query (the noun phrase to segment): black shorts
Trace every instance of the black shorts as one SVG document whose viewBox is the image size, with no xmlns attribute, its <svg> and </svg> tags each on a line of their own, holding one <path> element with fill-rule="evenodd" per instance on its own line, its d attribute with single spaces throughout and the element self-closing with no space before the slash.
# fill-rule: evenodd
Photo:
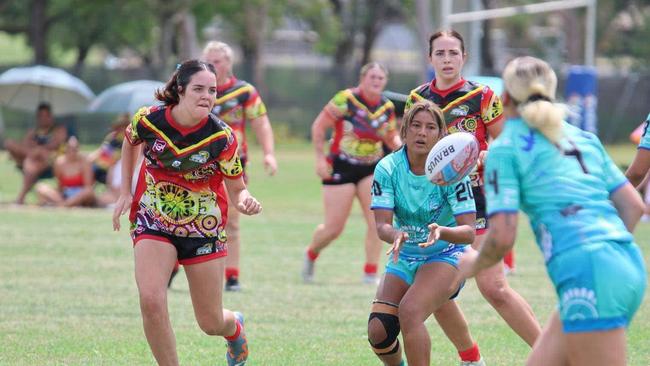
<svg viewBox="0 0 650 366">
<path fill-rule="evenodd" d="M 93 169 L 94 177 L 95 181 L 104 184 L 106 184 L 107 175 L 108 171 L 96 165 L 93 165 Z"/>
<path fill-rule="evenodd" d="M 176 248 L 178 260 L 180 264 L 185 265 L 195 264 L 226 256 L 227 252 L 226 242 L 221 240 L 217 237 L 208 238 L 188 237 L 181 237 L 168 234 L 142 226 L 134 225 L 131 230 L 131 234 L 134 246 L 141 240 L 148 239 L 165 242 L 171 244 Z"/>
<path fill-rule="evenodd" d="M 488 227 L 487 215 L 486 210 L 486 199 L 483 190 L 483 186 L 472 186 L 472 192 L 474 197 L 476 208 L 476 221 L 475 225 L 476 235 L 480 235 L 484 234 Z"/>
<path fill-rule="evenodd" d="M 322 180 L 322 185 L 339 185 L 352 183 L 356 185 L 360 181 L 365 178 L 374 174 L 376 163 L 369 165 L 359 165 L 350 163 L 337 157 L 327 160 L 331 162 L 332 168 L 332 177 L 326 180 Z"/>
</svg>

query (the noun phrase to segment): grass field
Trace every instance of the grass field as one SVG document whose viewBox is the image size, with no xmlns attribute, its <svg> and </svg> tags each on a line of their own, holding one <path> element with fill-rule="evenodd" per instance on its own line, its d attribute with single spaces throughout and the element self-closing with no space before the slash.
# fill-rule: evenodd
<svg viewBox="0 0 650 366">
<path fill-rule="evenodd" d="M 0 365 L 154 365 L 143 333 L 133 273 L 132 247 L 126 230 L 115 234 L 111 229 L 110 211 L 97 209 L 59 210 L 3 204 L 0 208 L 3 218 L 0 231 Z M 313 172 L 313 153 L 304 143 L 278 147 L 279 174 L 272 178 L 264 176 L 259 164 L 260 151 L 253 151 L 250 189 L 264 205 L 263 215 L 243 219 L 242 293 L 226 293 L 224 301 L 227 308 L 240 310 L 246 315 L 251 354 L 249 365 L 379 365 L 366 340 L 366 327 L 369 307 L 374 295 L 374 287 L 361 284 L 364 224 L 357 206 L 343 234 L 319 259 L 315 285 L 303 285 L 299 276 L 304 250 L 314 228 L 322 219 L 320 185 Z M 473 281 L 469 281 L 458 300 L 465 312 L 488 365 L 522 365 L 530 349 L 505 324 L 481 297 Z M 182 365 L 225 365 L 223 339 L 204 336 L 195 323 L 186 281 L 181 272 L 169 294 L 169 306 Z M 522 220 L 517 242 L 517 272 L 509 278 L 511 285 L 529 301 L 541 322 L 545 323 L 557 301 L 526 222 Z M 650 365 L 650 302 L 647 298 L 629 330 L 629 365 Z M 459 362 L 453 348 L 432 319 L 427 322 L 432 338 L 432 365 L 455 365 Z M 14 198 L 20 178 L 4 153 L 0 153 L 0 201 L 7 202 Z M 650 224 L 639 225 L 635 237 L 649 259 Z M 610 149 L 616 161 L 622 163 L 631 161 L 632 148 L 620 146 Z"/>
</svg>

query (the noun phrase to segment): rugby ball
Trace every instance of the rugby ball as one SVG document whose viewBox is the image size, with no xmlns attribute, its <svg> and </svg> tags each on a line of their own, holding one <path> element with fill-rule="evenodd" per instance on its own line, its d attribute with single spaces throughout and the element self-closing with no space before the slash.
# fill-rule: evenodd
<svg viewBox="0 0 650 366">
<path fill-rule="evenodd" d="M 433 147 L 429 153 L 426 160 L 425 171 L 428 180 L 437 185 L 450 185 L 460 181 L 471 172 L 477 162 L 479 155 L 479 144 L 476 138 L 472 134 L 465 132 L 457 132 L 446 136 L 439 140 Z"/>
</svg>

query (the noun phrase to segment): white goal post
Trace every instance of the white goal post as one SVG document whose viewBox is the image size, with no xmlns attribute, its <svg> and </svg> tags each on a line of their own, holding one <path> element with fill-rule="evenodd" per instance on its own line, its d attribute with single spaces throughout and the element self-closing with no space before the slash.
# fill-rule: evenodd
<svg viewBox="0 0 650 366">
<path fill-rule="evenodd" d="M 441 0 L 441 20 L 443 29 L 449 28 L 452 24 L 459 23 L 506 17 L 523 14 L 530 14 L 562 10 L 585 7 L 587 8 L 585 38 L 585 48 L 584 59 L 585 65 L 593 66 L 595 61 L 595 44 L 596 22 L 596 14 L 597 0 L 573 0 L 551 1 L 524 5 L 457 13 L 452 13 L 452 0 Z"/>
</svg>

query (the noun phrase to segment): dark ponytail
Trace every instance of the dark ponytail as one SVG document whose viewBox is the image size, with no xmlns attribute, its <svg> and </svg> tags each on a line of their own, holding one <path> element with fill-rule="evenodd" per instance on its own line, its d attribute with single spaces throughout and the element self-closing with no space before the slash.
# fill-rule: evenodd
<svg viewBox="0 0 650 366">
<path fill-rule="evenodd" d="M 166 106 L 179 104 L 179 95 L 184 93 L 185 89 L 193 75 L 201 71 L 210 71 L 217 76 L 216 70 L 212 64 L 201 61 L 195 59 L 191 59 L 179 64 L 170 78 L 162 89 L 158 89 L 155 93 L 155 98 L 160 101 Z"/>
</svg>

